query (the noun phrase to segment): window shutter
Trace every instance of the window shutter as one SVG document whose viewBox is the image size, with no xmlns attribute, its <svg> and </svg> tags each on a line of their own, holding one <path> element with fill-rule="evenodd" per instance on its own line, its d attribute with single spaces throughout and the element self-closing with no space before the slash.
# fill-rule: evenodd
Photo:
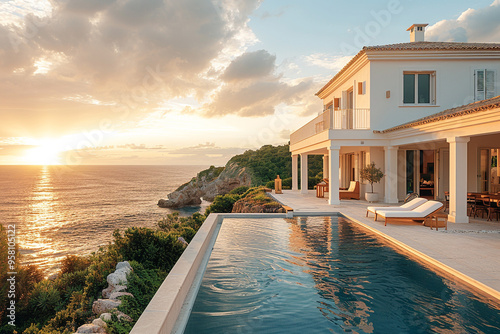
<svg viewBox="0 0 500 334">
<path fill-rule="evenodd" d="M 495 82 L 494 75 L 495 77 L 495 72 L 491 70 L 485 70 L 485 85 L 484 85 L 486 90 L 485 97 L 487 99 L 492 98 L 496 96 L 495 91 Z"/>
<path fill-rule="evenodd" d="M 479 101 L 484 100 L 485 96 L 484 77 L 484 70 L 475 70 L 475 75 L 474 73 L 475 81 L 475 90 L 474 95 L 475 101 Z"/>
<path fill-rule="evenodd" d="M 341 104 L 341 109 L 346 109 L 347 107 L 347 91 L 342 91 Z"/>
<path fill-rule="evenodd" d="M 340 98 L 334 98 L 334 109 L 336 110 L 340 108 Z"/>
</svg>

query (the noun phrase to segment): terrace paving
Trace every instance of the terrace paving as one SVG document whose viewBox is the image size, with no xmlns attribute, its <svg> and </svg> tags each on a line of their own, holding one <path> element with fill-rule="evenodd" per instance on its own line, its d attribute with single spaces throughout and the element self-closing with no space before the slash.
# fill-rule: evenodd
<svg viewBox="0 0 500 334">
<path fill-rule="evenodd" d="M 321 213 L 325 214 L 339 212 L 373 230 L 381 232 L 390 239 L 394 239 L 435 260 L 459 272 L 454 275 L 461 273 L 495 291 L 487 291 L 490 295 L 500 298 L 500 221 L 488 222 L 484 219 L 471 219 L 469 224 L 448 223 L 448 230 L 441 228 L 437 231 L 413 222 L 389 223 L 386 227 L 381 217 L 379 221 L 373 221 L 373 214 L 366 218 L 366 207 L 372 205 L 365 201 L 359 200 L 341 200 L 341 205 L 328 205 L 327 200 L 315 197 L 315 191 L 311 190 L 306 195 L 296 191 L 286 190 L 281 194 L 270 194 L 276 199 L 283 204 L 294 208 L 294 214 Z M 377 203 L 376 205 L 385 206 L 390 204 Z M 474 280 L 468 283 L 474 285 Z"/>
</svg>

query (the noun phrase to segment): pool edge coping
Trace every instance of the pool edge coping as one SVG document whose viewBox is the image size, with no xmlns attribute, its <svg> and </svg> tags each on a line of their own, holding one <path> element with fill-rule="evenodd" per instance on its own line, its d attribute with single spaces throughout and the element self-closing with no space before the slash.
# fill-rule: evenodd
<svg viewBox="0 0 500 334">
<path fill-rule="evenodd" d="M 219 230 L 225 218 L 287 218 L 286 214 L 256 213 L 211 213 L 205 221 L 165 279 L 132 329 L 130 334 L 153 333 L 183 333 L 189 317 L 198 290 L 215 242 Z M 455 278 L 473 291 L 478 291 L 483 297 L 492 298 L 500 305 L 500 292 L 423 253 L 392 237 L 364 223 L 353 217 L 339 210 L 335 212 L 295 212 L 293 217 L 308 216 L 342 216 L 352 221 L 371 232 L 381 237 L 396 248 L 414 257 L 417 261 L 431 265 L 435 270 L 443 276 Z"/>
</svg>

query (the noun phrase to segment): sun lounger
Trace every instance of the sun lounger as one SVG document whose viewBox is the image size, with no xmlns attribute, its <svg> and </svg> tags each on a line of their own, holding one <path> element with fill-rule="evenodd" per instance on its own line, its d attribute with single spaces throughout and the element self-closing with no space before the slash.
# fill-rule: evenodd
<svg viewBox="0 0 500 334">
<path fill-rule="evenodd" d="M 385 226 L 389 222 L 393 220 L 409 220 L 420 221 L 425 220 L 425 218 L 434 214 L 438 212 L 443 208 L 443 204 L 441 202 L 433 201 L 428 201 L 423 204 L 419 206 L 412 210 L 408 211 L 400 210 L 402 211 L 380 210 L 376 210 L 377 216 L 381 216 L 385 218 Z"/>
<path fill-rule="evenodd" d="M 416 198 L 406 203 L 401 206 L 387 207 L 388 206 L 382 207 L 371 206 L 367 207 L 366 217 L 368 217 L 369 212 L 371 212 L 375 214 L 375 216 L 374 220 L 377 220 L 377 211 L 379 210 L 392 211 L 409 211 L 414 209 L 428 201 L 427 199 L 423 198 Z"/>
</svg>

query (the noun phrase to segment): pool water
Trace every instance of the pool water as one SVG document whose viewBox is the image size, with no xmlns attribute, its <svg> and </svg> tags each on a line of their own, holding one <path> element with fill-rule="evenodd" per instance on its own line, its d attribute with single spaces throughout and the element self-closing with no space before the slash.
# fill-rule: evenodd
<svg viewBox="0 0 500 334">
<path fill-rule="evenodd" d="M 358 225 L 341 216 L 282 219 L 224 219 L 223 223 L 186 328 L 185 333 L 427 333 L 500 333 L 500 311 L 498 306 L 476 295 L 457 283 L 442 277 L 398 252 Z"/>
</svg>

